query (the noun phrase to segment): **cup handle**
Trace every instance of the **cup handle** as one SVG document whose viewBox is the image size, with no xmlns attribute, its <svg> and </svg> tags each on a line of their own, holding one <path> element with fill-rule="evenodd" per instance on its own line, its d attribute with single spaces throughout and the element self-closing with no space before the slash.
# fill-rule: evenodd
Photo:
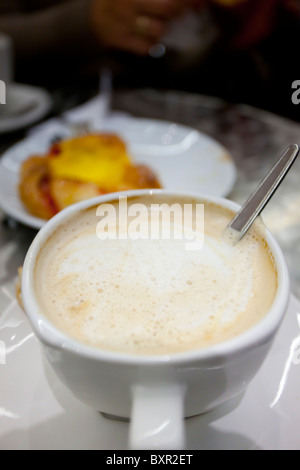
<svg viewBox="0 0 300 470">
<path fill-rule="evenodd" d="M 174 384 L 167 384 L 159 386 L 154 386 L 138 385 L 134 387 L 132 395 L 133 401 L 129 434 L 129 444 L 131 449 L 175 449 L 179 450 L 185 448 L 184 409 L 184 401 L 185 389 L 182 385 Z"/>
</svg>

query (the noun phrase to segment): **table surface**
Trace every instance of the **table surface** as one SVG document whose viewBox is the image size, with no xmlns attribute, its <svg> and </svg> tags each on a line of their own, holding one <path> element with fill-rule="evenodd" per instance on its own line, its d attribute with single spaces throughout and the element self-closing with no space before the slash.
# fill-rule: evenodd
<svg viewBox="0 0 300 470">
<path fill-rule="evenodd" d="M 228 149 L 236 163 L 238 174 L 236 185 L 228 196 L 232 200 L 243 203 L 285 148 L 292 143 L 300 143 L 300 124 L 266 112 L 243 105 L 230 104 L 214 98 L 173 91 L 141 90 L 116 91 L 113 96 L 112 105 L 113 109 L 129 112 L 133 115 L 176 122 L 198 129 L 216 139 Z M 290 271 L 292 292 L 300 299 L 300 187 L 300 160 L 299 158 L 263 214 L 264 221 L 274 234 L 282 248 Z M 27 250 L 36 232 L 29 228 L 16 223 L 0 212 L 0 306 L 2 297 L 8 286 L 10 294 L 18 268 L 22 264 Z"/>
<path fill-rule="evenodd" d="M 7 385 L 1 392 L 0 414 L 2 426 L 0 447 L 5 448 L 99 448 L 127 448 L 127 426 L 99 417 L 82 406 L 55 382 L 49 388 L 49 371 L 40 357 L 29 326 L 23 320 L 23 313 L 14 307 L 15 285 L 18 267 L 22 265 L 27 250 L 37 231 L 21 225 L 8 218 L 0 210 L 0 313 L 6 320 L 6 326 L 1 333 L 10 335 L 11 352 L 10 367 L 1 368 L 2 378 Z M 232 154 L 238 170 L 237 183 L 228 197 L 240 203 L 244 202 L 287 145 L 300 142 L 300 125 L 259 110 L 239 105 L 231 105 L 212 98 L 176 92 L 162 92 L 150 90 L 115 91 L 113 99 L 113 108 L 131 113 L 136 116 L 167 120 L 194 127 L 220 141 Z M 232 448 L 299 449 L 299 370 L 291 362 L 291 351 L 298 343 L 299 302 L 293 298 L 280 333 L 268 360 L 240 404 L 235 404 L 232 410 L 226 408 L 189 421 L 187 427 L 189 449 Z M 300 158 L 263 213 L 264 221 L 274 233 L 285 255 L 290 270 L 292 291 L 300 299 L 300 210 Z M 24 354 L 33 362 L 24 376 Z M 15 329 L 12 336 L 11 325 Z"/>
</svg>

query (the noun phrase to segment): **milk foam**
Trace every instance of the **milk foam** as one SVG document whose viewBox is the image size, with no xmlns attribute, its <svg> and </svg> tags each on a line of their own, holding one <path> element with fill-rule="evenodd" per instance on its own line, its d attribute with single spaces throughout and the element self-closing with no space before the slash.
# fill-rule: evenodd
<svg viewBox="0 0 300 470">
<path fill-rule="evenodd" d="M 209 203 L 205 208 L 205 242 L 202 250 L 190 252 L 185 249 L 185 240 L 98 240 L 94 226 L 97 222 L 94 208 L 85 212 L 80 219 L 73 220 L 54 234 L 45 246 L 37 261 L 35 276 L 35 289 L 42 312 L 61 329 L 80 341 L 101 348 L 139 354 L 165 354 L 204 347 L 230 338 L 249 328 L 265 315 L 272 303 L 276 292 L 276 274 L 263 238 L 263 230 L 259 224 L 236 246 L 232 246 L 222 239 L 222 231 L 232 217 L 231 213 Z"/>
</svg>

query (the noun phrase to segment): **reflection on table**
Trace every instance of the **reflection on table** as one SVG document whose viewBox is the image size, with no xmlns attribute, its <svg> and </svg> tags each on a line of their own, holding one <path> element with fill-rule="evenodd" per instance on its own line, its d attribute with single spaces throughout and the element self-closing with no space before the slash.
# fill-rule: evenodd
<svg viewBox="0 0 300 470">
<path fill-rule="evenodd" d="M 113 98 L 113 108 L 137 116 L 176 122 L 192 127 L 211 136 L 225 146 L 231 154 L 237 166 L 238 174 L 236 185 L 228 197 L 242 204 L 285 148 L 292 143 L 300 143 L 300 124 L 285 119 L 244 105 L 232 105 L 213 98 L 180 92 L 168 92 L 148 90 L 115 91 Z M 263 217 L 267 225 L 275 235 L 284 252 L 291 274 L 292 290 L 295 295 L 300 298 L 300 219 L 300 193 L 299 189 L 300 173 L 300 161 L 297 161 L 289 175 L 263 213 Z M 18 266 L 22 263 L 28 247 L 36 232 L 29 228 L 21 226 L 6 218 L 3 213 L 0 213 L 1 222 L 0 229 L 0 286 L 2 290 L 15 279 Z"/>
</svg>

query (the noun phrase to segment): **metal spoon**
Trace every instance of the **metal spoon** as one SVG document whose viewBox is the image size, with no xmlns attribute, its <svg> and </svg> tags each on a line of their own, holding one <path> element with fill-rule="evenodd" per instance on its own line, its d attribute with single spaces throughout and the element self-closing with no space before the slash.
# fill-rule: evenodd
<svg viewBox="0 0 300 470">
<path fill-rule="evenodd" d="M 236 241 L 241 240 L 253 223 L 255 219 L 259 216 L 287 174 L 299 154 L 299 145 L 294 144 L 287 148 L 271 170 L 263 180 L 241 209 L 230 223 L 226 230 L 231 232 L 230 238 Z"/>
</svg>

